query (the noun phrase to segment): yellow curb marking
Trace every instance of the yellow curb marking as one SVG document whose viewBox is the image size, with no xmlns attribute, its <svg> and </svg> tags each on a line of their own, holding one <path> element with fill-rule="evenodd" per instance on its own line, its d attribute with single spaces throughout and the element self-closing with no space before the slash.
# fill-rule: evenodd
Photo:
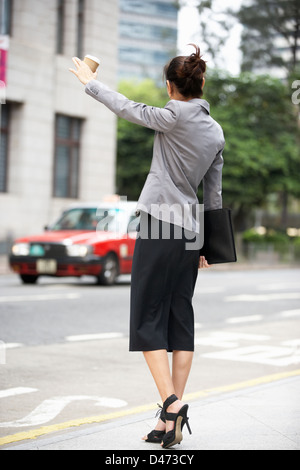
<svg viewBox="0 0 300 470">
<path fill-rule="evenodd" d="M 100 415 L 68 421 L 63 423 L 46 426 L 33 430 L 25 432 L 22 432 L 0 438 L 0 446 L 5 445 L 24 440 L 33 439 L 48 434 L 68 429 L 72 427 L 77 427 L 83 425 L 98 423 L 131 415 L 142 413 L 153 410 L 158 406 L 155 402 L 150 404 L 141 406 L 126 410 Z M 183 399 L 186 401 L 218 394 L 240 390 L 246 388 L 274 382 L 286 378 L 296 377 L 300 375 L 300 369 L 274 374 L 229 385 L 222 386 L 184 395 Z"/>
</svg>

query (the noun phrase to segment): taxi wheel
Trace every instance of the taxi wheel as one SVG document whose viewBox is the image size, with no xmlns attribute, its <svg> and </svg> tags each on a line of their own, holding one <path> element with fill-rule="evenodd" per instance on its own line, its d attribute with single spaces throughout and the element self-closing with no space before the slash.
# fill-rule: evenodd
<svg viewBox="0 0 300 470">
<path fill-rule="evenodd" d="M 98 284 L 101 285 L 114 285 L 119 274 L 119 265 L 117 257 L 113 254 L 108 254 L 104 260 L 101 273 L 97 279 L 98 279 Z"/>
<path fill-rule="evenodd" d="M 35 275 L 20 275 L 20 277 L 23 283 L 26 284 L 35 284 L 39 276 Z"/>
</svg>

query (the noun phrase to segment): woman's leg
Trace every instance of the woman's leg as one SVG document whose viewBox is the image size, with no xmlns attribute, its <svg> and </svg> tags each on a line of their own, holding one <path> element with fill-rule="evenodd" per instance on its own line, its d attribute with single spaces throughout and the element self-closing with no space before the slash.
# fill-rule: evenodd
<svg viewBox="0 0 300 470">
<path fill-rule="evenodd" d="M 177 413 L 183 405 L 181 401 L 184 390 L 192 364 L 193 352 L 187 351 L 174 351 L 173 356 L 173 377 L 171 376 L 168 358 L 166 350 L 157 350 L 153 351 L 148 351 L 144 352 L 144 356 L 157 387 L 163 403 L 170 395 L 174 394 L 180 398 L 167 409 L 171 413 Z M 166 432 L 174 428 L 174 422 L 170 421 L 166 421 Z M 160 419 L 156 428 L 158 430 L 163 429 L 163 424 Z"/>
<path fill-rule="evenodd" d="M 176 395 L 181 401 L 183 396 L 186 384 L 188 379 L 192 364 L 194 352 L 190 351 L 173 351 L 172 372 L 172 379 Z"/>
<path fill-rule="evenodd" d="M 175 394 L 175 391 L 171 375 L 170 370 L 167 352 L 164 348 L 163 350 L 144 351 L 144 356 L 157 387 L 163 403 L 170 395 Z"/>
<path fill-rule="evenodd" d="M 163 403 L 167 397 L 171 395 L 175 392 L 170 371 L 169 363 L 167 354 L 167 350 L 156 350 L 152 351 L 145 351 L 144 356 L 157 387 Z M 160 431 L 166 431 L 166 423 L 159 419 L 155 428 L 155 430 Z M 148 436 L 144 436 L 143 439 L 146 440 Z"/>
</svg>

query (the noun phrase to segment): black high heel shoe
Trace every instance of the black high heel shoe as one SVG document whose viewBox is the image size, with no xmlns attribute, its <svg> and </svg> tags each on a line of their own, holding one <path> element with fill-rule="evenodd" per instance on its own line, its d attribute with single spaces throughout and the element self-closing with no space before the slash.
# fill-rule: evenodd
<svg viewBox="0 0 300 470">
<path fill-rule="evenodd" d="M 162 447 L 164 448 L 168 448 L 172 446 L 181 442 L 183 438 L 182 433 L 183 428 L 186 423 L 188 430 L 191 435 L 192 433 L 189 424 L 188 420 L 187 413 L 189 406 L 184 404 L 178 413 L 169 413 L 165 410 L 173 403 L 178 400 L 177 395 L 172 395 L 167 398 L 163 405 L 164 416 L 167 421 L 174 421 L 174 429 L 166 433 L 163 437 L 162 442 L 163 442 Z"/>
<path fill-rule="evenodd" d="M 165 431 L 161 431 L 153 429 L 147 436 L 147 440 L 146 438 L 144 442 L 161 444 L 162 441 L 165 434 Z M 163 407 L 161 407 L 158 403 L 159 408 L 160 408 L 157 412 L 155 416 L 156 417 L 160 416 L 159 417 L 164 423 L 166 422 L 165 415 Z"/>
</svg>

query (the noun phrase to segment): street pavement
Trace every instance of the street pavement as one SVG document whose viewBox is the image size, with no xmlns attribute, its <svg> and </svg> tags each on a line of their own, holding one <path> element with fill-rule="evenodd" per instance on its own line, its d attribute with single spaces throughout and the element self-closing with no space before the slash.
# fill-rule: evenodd
<svg viewBox="0 0 300 470">
<path fill-rule="evenodd" d="M 252 387 L 244 384 L 234 384 L 232 392 L 213 390 L 206 392 L 208 396 L 190 401 L 190 424 L 192 428 L 191 437 L 184 427 L 184 438 L 181 444 L 172 447 L 173 461 L 177 463 L 174 459 L 174 452 L 180 453 L 181 458 L 191 455 L 190 451 L 209 450 L 300 450 L 300 369 L 290 374 L 266 377 L 256 381 L 252 381 Z M 18 445 L 8 446 L 6 450 L 105 450 L 105 458 L 112 458 L 112 454 L 121 457 L 123 452 L 112 453 L 107 451 L 127 451 L 126 456 L 130 456 L 130 451 L 147 451 L 148 457 L 142 452 L 140 459 L 149 463 L 148 459 L 152 459 L 153 464 L 158 457 L 156 451 L 163 451 L 166 455 L 170 455 L 170 449 L 161 449 L 159 445 L 146 443 L 139 438 L 151 430 L 155 423 L 152 412 L 144 413 L 134 409 L 131 415 L 116 419 L 109 419 L 104 424 L 86 426 L 82 429 L 69 428 L 66 432 L 57 434 L 51 437 L 37 439 Z"/>
<path fill-rule="evenodd" d="M 154 427 L 158 397 L 154 383 L 141 354 L 128 352 L 128 317 L 130 284 L 126 278 L 113 288 L 101 288 L 84 281 L 45 279 L 36 286 L 22 286 L 16 276 L 5 274 L 0 277 L 0 450 L 24 449 L 91 449 L 108 451 L 146 452 L 147 456 L 157 452 L 159 446 L 145 443 L 140 438 Z M 190 422 L 193 433 L 190 437 L 185 427 L 183 442 L 172 450 L 177 454 L 207 449 L 273 449 L 282 450 L 299 449 L 300 413 L 300 312 L 300 269 L 251 269 L 213 269 L 200 272 L 194 298 L 196 327 L 195 356 L 185 398 L 190 405 Z"/>
</svg>

